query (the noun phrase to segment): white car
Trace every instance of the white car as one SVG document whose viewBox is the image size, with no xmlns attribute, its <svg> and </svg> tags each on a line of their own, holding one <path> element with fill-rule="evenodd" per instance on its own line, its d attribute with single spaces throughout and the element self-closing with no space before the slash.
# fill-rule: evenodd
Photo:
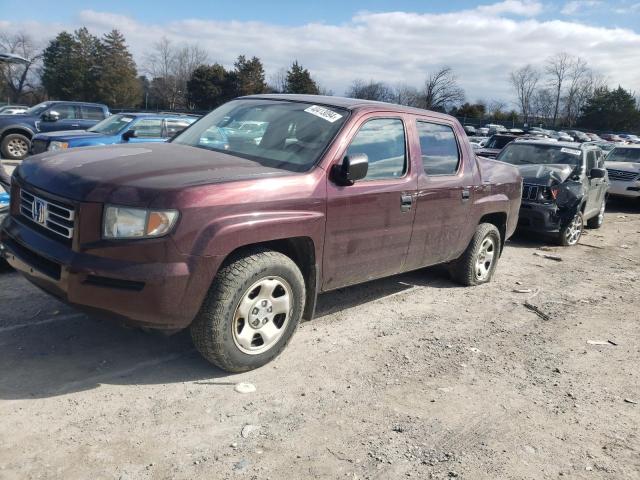
<svg viewBox="0 0 640 480">
<path fill-rule="evenodd" d="M 610 183 L 609 195 L 613 195 L 636 198 L 640 198 L 640 145 L 626 145 L 624 146 L 617 146 L 607 154 L 605 166 L 608 172 Z"/>
</svg>

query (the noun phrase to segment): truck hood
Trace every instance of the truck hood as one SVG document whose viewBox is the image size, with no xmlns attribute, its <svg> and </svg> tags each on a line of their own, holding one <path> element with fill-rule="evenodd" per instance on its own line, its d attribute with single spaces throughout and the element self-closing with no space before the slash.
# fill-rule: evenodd
<svg viewBox="0 0 640 480">
<path fill-rule="evenodd" d="M 96 148 L 78 148 L 60 152 L 49 152 L 27 158 L 16 170 L 18 180 L 58 196 L 78 201 L 122 204 L 132 206 L 145 206 L 160 194 L 200 185 L 295 174 L 289 171 L 264 166 L 254 161 L 219 152 L 183 145 L 159 143 L 146 143 L 137 145 L 118 145 Z"/>
<path fill-rule="evenodd" d="M 640 163 L 634 162 L 605 161 L 606 168 L 609 168 L 623 171 L 640 173 Z"/>
<path fill-rule="evenodd" d="M 41 133 L 37 134 L 36 138 L 40 139 L 44 139 L 48 141 L 72 141 L 80 139 L 103 137 L 108 138 L 100 133 L 85 131 L 87 130 L 70 130 L 68 131 L 60 131 Z"/>
<path fill-rule="evenodd" d="M 565 164 L 549 164 L 547 165 L 517 165 L 524 183 L 549 186 L 555 183 L 563 183 L 569 178 L 576 168 Z"/>
</svg>

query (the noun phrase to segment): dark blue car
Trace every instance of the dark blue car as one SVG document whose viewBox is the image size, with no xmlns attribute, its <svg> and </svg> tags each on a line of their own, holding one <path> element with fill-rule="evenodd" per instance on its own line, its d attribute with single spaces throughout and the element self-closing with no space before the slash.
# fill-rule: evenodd
<svg viewBox="0 0 640 480">
<path fill-rule="evenodd" d="M 172 114 L 138 113 L 121 113 L 109 117 L 87 130 L 79 131 L 64 131 L 38 134 L 31 141 L 31 154 L 37 154 L 46 151 L 53 151 L 79 147 L 106 145 L 123 143 L 164 142 L 183 130 L 196 120 L 195 116 Z"/>
<path fill-rule="evenodd" d="M 6 115 L 0 115 L 0 151 L 3 158 L 11 160 L 21 160 L 29 153 L 30 142 L 34 135 L 43 132 L 78 130 L 88 129 L 110 115 L 109 110 L 105 105 L 92 103 L 63 101 L 47 101 L 30 108 L 24 114 Z"/>
</svg>

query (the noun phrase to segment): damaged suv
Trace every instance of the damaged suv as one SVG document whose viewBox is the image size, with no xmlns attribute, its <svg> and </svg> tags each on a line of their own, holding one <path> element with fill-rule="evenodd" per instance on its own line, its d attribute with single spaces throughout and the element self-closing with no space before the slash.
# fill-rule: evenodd
<svg viewBox="0 0 640 480">
<path fill-rule="evenodd" d="M 585 223 L 590 228 L 599 228 L 604 220 L 606 197 L 609 185 L 607 172 L 604 168 L 604 156 L 601 149 L 593 145 L 570 142 L 558 142 L 530 140 L 518 140 L 507 145 L 497 159 L 518 167 L 523 178 L 523 195 L 518 225 L 520 229 L 535 231 L 555 236 L 562 246 L 571 246 L 577 244 L 582 234 Z"/>
</svg>

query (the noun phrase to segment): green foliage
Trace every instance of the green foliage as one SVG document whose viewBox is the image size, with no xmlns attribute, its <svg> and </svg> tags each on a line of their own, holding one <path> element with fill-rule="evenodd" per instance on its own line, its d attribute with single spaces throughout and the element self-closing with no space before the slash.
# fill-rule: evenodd
<svg viewBox="0 0 640 480">
<path fill-rule="evenodd" d="M 598 89 L 582 109 L 582 113 L 578 120 L 578 126 L 596 130 L 617 131 L 638 131 L 640 124 L 640 112 L 637 107 L 634 95 L 620 86 L 614 90 L 610 90 L 606 87 Z"/>
<path fill-rule="evenodd" d="M 136 65 L 126 45 L 125 38 L 119 31 L 114 29 L 102 38 L 100 53 L 97 63 L 99 73 L 96 84 L 97 88 L 97 98 L 112 107 L 122 107 L 133 106 L 139 103 L 141 96 L 141 86 L 137 77 Z"/>
<path fill-rule="evenodd" d="M 234 65 L 236 70 L 231 74 L 231 79 L 235 86 L 235 93 L 239 96 L 258 94 L 267 92 L 268 88 L 265 79 L 265 73 L 261 60 L 254 56 L 248 61 L 244 55 L 240 55 Z"/>
<path fill-rule="evenodd" d="M 84 90 L 82 72 L 76 67 L 77 45 L 76 39 L 72 35 L 65 31 L 63 31 L 54 38 L 43 52 L 43 62 L 42 83 L 49 96 L 56 99 L 65 100 L 79 100 L 78 96 L 78 92 Z"/>
<path fill-rule="evenodd" d="M 309 71 L 301 66 L 296 60 L 287 72 L 285 86 L 285 93 L 298 94 L 313 94 L 317 95 L 319 93 L 319 89 L 316 83 L 312 78 Z"/>
<path fill-rule="evenodd" d="M 233 97 L 234 90 L 234 86 L 231 82 L 232 78 L 222 65 L 216 63 L 213 65 L 201 65 L 194 70 L 187 84 L 188 102 L 195 108 L 199 110 L 210 110 L 215 108 Z"/>
<path fill-rule="evenodd" d="M 486 107 L 483 103 L 479 103 L 471 104 L 466 102 L 459 107 L 455 107 L 451 109 L 450 114 L 461 117 L 476 118 L 483 118 L 486 113 Z"/>
</svg>

